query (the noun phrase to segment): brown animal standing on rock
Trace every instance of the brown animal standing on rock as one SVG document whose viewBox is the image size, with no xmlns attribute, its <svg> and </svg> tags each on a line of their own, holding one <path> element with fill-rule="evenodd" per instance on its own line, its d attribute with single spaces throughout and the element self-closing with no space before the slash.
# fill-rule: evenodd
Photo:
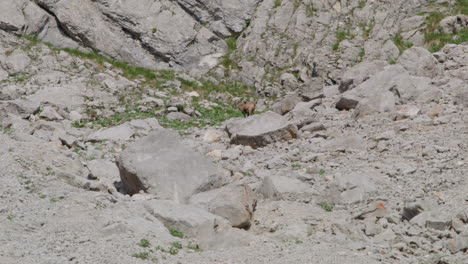
<svg viewBox="0 0 468 264">
<path fill-rule="evenodd" d="M 256 101 L 250 102 L 246 102 L 244 101 L 243 103 L 239 103 L 237 106 L 237 107 L 242 113 L 244 117 L 246 117 L 254 114 L 256 105 Z"/>
</svg>

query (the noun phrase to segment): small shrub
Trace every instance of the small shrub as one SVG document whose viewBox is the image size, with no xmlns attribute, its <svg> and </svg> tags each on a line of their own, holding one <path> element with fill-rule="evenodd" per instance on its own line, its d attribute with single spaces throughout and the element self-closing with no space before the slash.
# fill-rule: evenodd
<svg viewBox="0 0 468 264">
<path fill-rule="evenodd" d="M 172 244 L 171 242 L 171 246 L 178 249 L 182 249 L 182 244 L 178 242 L 173 242 Z"/>
<path fill-rule="evenodd" d="M 392 39 L 395 45 L 399 50 L 400 55 L 407 49 L 411 48 L 414 45 L 410 42 L 406 42 L 402 39 L 401 35 L 398 34 Z"/>
<path fill-rule="evenodd" d="M 274 8 L 276 8 L 281 6 L 282 2 L 282 0 L 275 0 L 274 3 L 273 9 Z"/>
<path fill-rule="evenodd" d="M 182 238 L 184 237 L 184 234 L 183 233 L 178 231 L 174 229 L 169 227 L 168 230 L 172 236 Z"/>
<path fill-rule="evenodd" d="M 301 165 L 299 164 L 293 164 L 291 165 L 293 169 L 297 169 L 301 168 Z"/>
<path fill-rule="evenodd" d="M 139 243 L 137 245 L 141 247 L 146 248 L 150 247 L 151 245 L 149 241 L 145 239 L 141 239 Z"/>
<path fill-rule="evenodd" d="M 306 16 L 309 17 L 315 16 L 314 15 L 317 10 L 314 7 L 312 3 L 309 3 L 305 5 Z"/>
<path fill-rule="evenodd" d="M 366 1 L 359 1 L 357 8 L 361 9 L 365 7 L 366 3 Z"/>
<path fill-rule="evenodd" d="M 147 260 L 149 257 L 149 253 L 147 252 L 142 252 L 138 253 L 132 254 L 132 257 L 138 258 L 143 260 Z"/>
<path fill-rule="evenodd" d="M 319 202 L 321 203 L 319 204 L 321 208 L 328 212 L 331 212 L 333 210 L 333 206 L 327 203 L 322 201 L 323 202 Z"/>
</svg>

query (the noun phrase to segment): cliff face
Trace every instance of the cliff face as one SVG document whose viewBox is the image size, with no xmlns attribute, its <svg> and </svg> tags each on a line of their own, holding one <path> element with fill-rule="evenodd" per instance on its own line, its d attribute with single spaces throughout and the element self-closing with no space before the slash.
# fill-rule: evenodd
<svg viewBox="0 0 468 264">
<path fill-rule="evenodd" d="M 226 1 L 204 0 L 125 1 L 109 0 L 84 1 L 62 0 L 46 0 L 30 1 L 4 0 L 1 5 L 0 28 L 21 35 L 36 35 L 42 40 L 62 47 L 81 48 L 95 51 L 119 60 L 150 68 L 169 68 L 188 71 L 195 75 L 200 75 L 210 71 L 217 77 L 229 77 L 256 86 L 259 92 L 265 94 L 277 94 L 280 90 L 313 89 L 318 86 L 337 83 L 343 70 L 361 61 L 377 59 L 395 61 L 404 49 L 410 46 L 425 46 L 424 35 L 428 19 L 433 11 L 449 14 L 458 12 L 458 1 L 394 0 L 390 1 L 324 0 L 291 1 L 281 0 L 230 0 Z"/>
</svg>

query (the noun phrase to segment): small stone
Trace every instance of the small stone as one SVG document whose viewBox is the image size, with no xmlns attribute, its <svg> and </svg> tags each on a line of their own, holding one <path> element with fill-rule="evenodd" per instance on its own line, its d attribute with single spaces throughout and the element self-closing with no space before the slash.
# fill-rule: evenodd
<svg viewBox="0 0 468 264">
<path fill-rule="evenodd" d="M 210 130 L 206 131 L 203 137 L 203 141 L 208 143 L 219 142 L 221 139 L 223 135 L 223 133 L 217 130 Z"/>
</svg>

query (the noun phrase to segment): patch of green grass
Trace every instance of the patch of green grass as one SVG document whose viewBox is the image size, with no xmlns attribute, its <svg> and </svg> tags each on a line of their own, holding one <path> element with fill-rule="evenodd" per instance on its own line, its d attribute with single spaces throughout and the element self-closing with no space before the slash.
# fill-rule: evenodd
<svg viewBox="0 0 468 264">
<path fill-rule="evenodd" d="M 249 177 L 253 176 L 253 174 L 249 172 L 246 172 L 242 174 L 245 175 L 243 176 Z"/>
<path fill-rule="evenodd" d="M 455 7 L 456 13 L 461 14 L 468 15 L 468 0 L 456 0 Z"/>
<path fill-rule="evenodd" d="M 322 202 L 319 203 L 319 206 L 323 209 L 328 212 L 331 212 L 333 209 L 333 205 L 328 204 L 328 203 L 322 201 Z"/>
<path fill-rule="evenodd" d="M 132 254 L 132 257 L 138 258 L 143 260 L 147 260 L 149 257 L 149 253 L 147 252 L 142 252 L 138 253 Z"/>
<path fill-rule="evenodd" d="M 321 175 L 321 176 L 325 174 L 327 172 L 323 169 L 320 169 L 319 171 L 319 175 Z"/>
<path fill-rule="evenodd" d="M 336 39 L 337 39 L 335 43 L 332 47 L 333 51 L 337 51 L 341 42 L 346 39 L 351 39 L 353 37 L 350 33 L 349 31 L 337 31 L 335 34 Z"/>
<path fill-rule="evenodd" d="M 281 6 L 282 2 L 282 0 L 275 0 L 274 3 L 273 9 L 274 8 L 276 8 Z"/>
<path fill-rule="evenodd" d="M 357 8 L 361 9 L 365 7 L 366 3 L 366 1 L 359 1 Z"/>
<path fill-rule="evenodd" d="M 369 38 L 370 34 L 372 31 L 375 25 L 375 22 L 372 22 L 368 24 L 363 23 L 359 24 L 359 27 L 362 29 L 363 33 L 363 37 L 366 41 Z"/>
<path fill-rule="evenodd" d="M 304 242 L 300 240 L 295 240 L 295 244 L 301 244 Z"/>
<path fill-rule="evenodd" d="M 313 17 L 315 13 L 318 10 L 316 9 L 315 9 L 312 2 L 311 2 L 307 4 L 306 3 L 305 8 L 306 16 L 309 17 Z"/>
<path fill-rule="evenodd" d="M 400 55 L 407 49 L 411 48 L 414 45 L 410 42 L 407 42 L 402 39 L 401 34 L 400 36 L 399 34 L 392 38 L 392 40 L 395 45 L 399 50 Z"/>
<path fill-rule="evenodd" d="M 440 21 L 446 17 L 446 15 L 440 12 L 432 12 L 427 14 L 426 13 L 425 25 L 426 23 L 425 35 L 424 33 L 426 47 L 432 52 L 436 52 L 443 48 L 447 43 L 459 44 L 468 41 L 468 29 L 463 29 L 459 30 L 456 34 L 448 34 L 442 33 L 442 29 L 439 25 Z M 468 0 L 458 0 L 455 5 L 456 13 L 468 14 Z"/>
<path fill-rule="evenodd" d="M 148 240 L 144 239 L 141 239 L 139 243 L 137 245 L 144 248 L 147 248 L 151 246 L 151 244 Z"/>
<path fill-rule="evenodd" d="M 237 46 L 237 37 L 232 37 L 228 39 L 227 38 L 226 43 L 228 47 L 227 53 L 221 58 L 220 64 L 224 66 L 227 70 L 233 69 L 237 69 L 239 68 L 235 61 L 231 58 L 232 53 L 236 50 Z"/>
<path fill-rule="evenodd" d="M 10 221 L 13 221 L 15 217 L 15 216 L 10 215 L 8 217 L 7 215 L 7 219 Z"/>
<path fill-rule="evenodd" d="M 170 244 L 172 245 L 171 246 L 177 249 L 182 249 L 182 244 L 178 242 L 174 242 Z"/>
<path fill-rule="evenodd" d="M 168 230 L 172 236 L 182 238 L 184 237 L 184 234 L 183 233 L 178 231 L 175 229 L 169 227 Z"/>
<path fill-rule="evenodd" d="M 235 117 L 242 117 L 241 111 L 231 106 L 222 104 L 219 106 L 212 106 L 210 110 L 197 105 L 194 106 L 195 109 L 201 113 L 202 117 L 193 117 L 189 122 L 183 122 L 175 120 L 169 120 L 165 117 L 158 117 L 160 122 L 163 127 L 169 128 L 177 130 L 185 130 L 191 127 L 199 127 L 214 126 L 222 124 L 226 120 Z"/>
<path fill-rule="evenodd" d="M 197 252 L 201 252 L 203 251 L 198 245 L 194 244 L 189 244 L 187 247 L 187 248 Z"/>
<path fill-rule="evenodd" d="M 18 72 L 16 73 L 12 73 L 8 75 L 10 79 L 11 77 L 12 79 L 12 81 L 18 83 L 22 83 L 30 79 L 32 77 L 28 74 L 23 72 Z"/>
<path fill-rule="evenodd" d="M 60 201 L 60 199 L 56 198 L 51 198 L 48 200 L 52 203 L 56 203 Z"/>
<path fill-rule="evenodd" d="M 298 169 L 302 167 L 300 164 L 293 164 L 290 166 L 294 169 Z"/>
</svg>

